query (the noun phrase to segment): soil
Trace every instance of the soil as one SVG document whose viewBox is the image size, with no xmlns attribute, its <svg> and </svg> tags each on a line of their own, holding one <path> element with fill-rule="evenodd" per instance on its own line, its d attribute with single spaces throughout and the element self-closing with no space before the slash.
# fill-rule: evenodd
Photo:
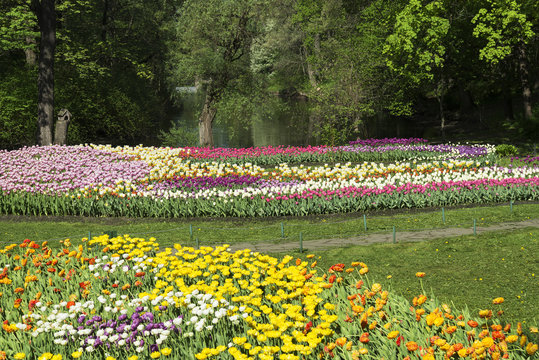
<svg viewBox="0 0 539 360">
<path fill-rule="evenodd" d="M 376 233 L 346 238 L 321 239 L 315 240 L 303 241 L 303 249 L 307 251 L 311 251 L 328 249 L 334 247 L 343 247 L 363 245 L 368 245 L 378 243 L 389 243 L 393 242 L 393 232 L 388 233 Z M 455 237 L 469 235 L 473 235 L 473 228 L 446 228 L 444 229 L 437 229 L 414 231 L 407 231 L 397 232 L 395 238 L 396 242 L 416 242 L 442 238 Z M 252 243 L 244 242 L 242 243 L 236 243 L 230 246 L 231 251 L 250 249 L 254 251 L 265 253 L 282 253 L 298 251 L 300 243 L 296 242 L 278 243 L 262 242 Z M 490 232 L 504 232 L 517 230 L 527 228 L 539 228 L 539 219 L 531 219 L 519 222 L 511 222 L 501 223 L 486 227 L 476 227 L 476 233 L 479 234 Z"/>
</svg>

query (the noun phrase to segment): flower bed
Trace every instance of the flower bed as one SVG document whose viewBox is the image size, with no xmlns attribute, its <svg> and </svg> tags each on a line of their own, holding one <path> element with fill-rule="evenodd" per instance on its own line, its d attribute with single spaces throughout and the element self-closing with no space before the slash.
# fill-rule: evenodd
<svg viewBox="0 0 539 360">
<path fill-rule="evenodd" d="M 148 240 L 123 236 L 110 239 L 105 235 L 75 247 L 66 239 L 62 249 L 53 251 L 46 243 L 38 244 L 28 240 L 0 249 L 0 318 L 2 322 L 0 341 L 0 359 L 154 359 L 161 358 L 194 359 L 318 359 L 322 358 L 423 359 L 462 357 L 496 359 L 500 358 L 523 359 L 533 357 L 537 350 L 537 340 L 526 336 L 520 324 L 514 327 L 499 320 L 496 315 L 503 301 L 501 297 L 493 300 L 493 309 L 482 310 L 475 315 L 453 309 L 421 294 L 409 301 L 386 290 L 378 283 L 369 281 L 367 264 L 358 261 L 350 265 L 336 264 L 325 273 L 316 267 L 316 260 L 309 256 L 307 261 L 286 256 L 282 260 L 247 250 L 231 253 L 227 247 L 193 249 L 178 245 L 161 251 L 153 238 Z"/>
<path fill-rule="evenodd" d="M 300 147 L 288 146 L 245 148 L 197 148 L 193 147 L 162 149 L 171 153 L 180 158 L 194 162 L 219 161 L 234 164 L 254 164 L 264 166 L 272 166 L 287 163 L 360 162 L 385 162 L 402 161 L 413 158 L 427 160 L 462 159 L 479 158 L 492 159 L 496 149 L 491 145 L 459 145 L 450 144 L 428 145 L 426 140 L 416 139 L 395 139 L 391 142 L 386 142 L 382 140 L 372 139 L 345 146 L 314 146 Z M 123 152 L 131 150 L 125 147 L 95 146 L 95 148 Z"/>
<path fill-rule="evenodd" d="M 407 161 L 390 163 L 365 162 L 358 164 L 348 163 L 318 166 L 291 166 L 286 163 L 266 168 L 247 162 L 241 164 L 228 161 L 255 156 L 259 160 L 277 148 L 243 149 L 202 149 L 92 146 L 27 148 L 11 152 L 0 152 L 0 214 L 173 217 L 196 216 L 264 216 L 299 215 L 362 211 L 374 209 L 454 205 L 465 203 L 503 202 L 511 200 L 538 200 L 539 169 L 537 165 L 501 167 L 486 159 L 492 156 L 491 147 L 473 147 L 446 145 L 435 145 L 416 154 L 396 149 L 393 145 L 351 145 L 338 150 L 327 148 L 299 148 L 301 155 L 319 151 L 330 154 L 361 152 L 363 148 L 376 149 L 390 149 L 407 156 Z M 448 160 L 422 160 L 435 146 Z M 399 146 L 414 146 L 416 150 L 430 145 L 404 145 Z M 284 154 L 288 154 L 291 148 L 282 148 Z"/>
</svg>

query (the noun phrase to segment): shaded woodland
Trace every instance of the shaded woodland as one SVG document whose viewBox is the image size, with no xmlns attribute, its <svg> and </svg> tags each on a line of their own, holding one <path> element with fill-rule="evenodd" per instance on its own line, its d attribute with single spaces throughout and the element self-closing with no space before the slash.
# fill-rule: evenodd
<svg viewBox="0 0 539 360">
<path fill-rule="evenodd" d="M 171 115 L 181 96 L 176 87 L 196 86 L 203 95 L 200 100 L 198 145 L 213 146 L 212 128 L 217 120 L 240 128 L 272 97 L 305 101 L 309 108 L 307 134 L 321 144 L 342 144 L 357 138 L 396 136 L 417 136 L 438 140 L 464 139 L 471 134 L 510 136 L 517 141 L 537 142 L 539 136 L 537 94 L 539 90 L 539 2 L 524 0 L 432 0 L 276 0 L 271 2 L 258 0 L 165 0 L 157 2 L 152 0 L 0 0 L 0 148 L 11 149 L 27 145 L 95 143 L 159 145 L 165 138 L 183 146 L 185 137 L 179 129 L 171 128 Z M 59 113 L 65 109 L 72 115 L 66 135 L 55 129 Z"/>
</svg>

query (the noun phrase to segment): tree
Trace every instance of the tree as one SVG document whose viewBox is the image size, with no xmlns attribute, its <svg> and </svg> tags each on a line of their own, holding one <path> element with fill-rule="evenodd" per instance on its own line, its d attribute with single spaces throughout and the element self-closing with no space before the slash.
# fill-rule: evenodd
<svg viewBox="0 0 539 360">
<path fill-rule="evenodd" d="M 227 90 L 233 88 L 236 81 L 249 74 L 249 55 L 251 43 L 258 30 L 258 20 L 262 11 L 262 2 L 255 0 L 232 0 L 224 2 L 220 0 L 203 1 L 199 0 L 187 0 L 179 11 L 179 17 L 177 21 L 177 47 L 172 50 L 170 62 L 171 72 L 171 80 L 174 86 L 198 84 L 205 90 L 205 99 L 199 119 L 199 134 L 200 146 L 207 147 L 213 147 L 212 125 L 217 111 L 217 104 Z"/>
<path fill-rule="evenodd" d="M 6 51 L 21 50 L 25 52 L 27 65 L 32 66 L 36 66 L 36 40 L 39 36 L 39 32 L 36 28 L 37 20 L 35 15 L 30 9 L 29 0 L 22 3 L 5 1 L 0 7 L 4 16 L 0 17 L 0 50 Z"/>
<path fill-rule="evenodd" d="M 38 67 L 38 128 L 37 143 L 40 145 L 52 145 L 52 126 L 54 122 L 54 61 L 56 46 L 56 17 L 55 0 L 32 0 L 31 7 L 37 18 L 41 36 L 40 41 Z"/>
<path fill-rule="evenodd" d="M 533 25 L 521 10 L 521 6 L 514 0 L 501 0 L 497 1 L 485 0 L 472 22 L 475 26 L 473 30 L 473 35 L 477 38 L 484 40 L 484 45 L 479 51 L 479 58 L 489 64 L 496 65 L 511 56 L 515 59 L 518 63 L 524 110 L 524 119 L 531 120 L 533 116 L 532 111 L 532 104 L 531 87 L 529 83 L 529 72 L 527 62 L 526 46 L 534 36 Z"/>
<path fill-rule="evenodd" d="M 0 5 L 0 61 L 11 69 L 4 69 L 25 79 L 19 67 L 22 59 L 26 59 L 25 71 L 39 79 L 39 91 L 35 91 L 39 97 L 38 144 L 52 143 L 53 109 L 55 104 L 70 111 L 75 116 L 68 135 L 72 142 L 111 141 L 125 143 L 140 143 L 142 139 L 150 139 L 157 129 L 166 118 L 165 112 L 170 108 L 169 96 L 164 81 L 165 68 L 163 56 L 170 33 L 169 23 L 176 13 L 176 0 L 167 0 L 156 2 L 152 0 L 110 0 L 94 2 L 86 0 L 23 0 L 3 0 Z M 15 114 L 22 118 L 21 105 L 11 111 L 2 112 L 6 117 L 0 116 L 0 126 L 14 123 L 15 119 L 7 119 L 8 114 Z M 40 56 L 40 66 L 37 70 L 31 55 Z M 11 76 L 0 80 L 9 83 L 13 80 Z M 25 99 L 22 103 L 26 104 L 31 99 Z"/>
<path fill-rule="evenodd" d="M 39 145 L 52 145 L 52 129 L 54 110 L 54 60 L 56 44 L 56 17 L 55 0 L 29 0 L 21 4 L 8 4 L 9 10 L 3 22 L 7 23 L 1 34 L 1 44 L 3 49 L 13 50 L 18 48 L 25 50 L 27 63 L 32 67 L 35 62 L 33 50 L 36 24 L 40 35 L 38 69 L 38 126 L 37 141 Z M 14 40 L 11 44 L 9 40 Z"/>
<path fill-rule="evenodd" d="M 448 86 L 447 76 L 444 70 L 444 66 L 447 58 L 448 36 L 451 21 L 444 17 L 444 4 L 440 1 L 434 1 L 423 5 L 421 0 L 410 0 L 408 4 L 397 16 L 393 34 L 388 37 L 384 52 L 387 57 L 387 66 L 407 81 L 417 86 L 428 86 L 433 85 L 432 90 L 439 104 L 440 128 L 441 137 L 445 139 L 445 126 L 444 99 Z"/>
</svg>

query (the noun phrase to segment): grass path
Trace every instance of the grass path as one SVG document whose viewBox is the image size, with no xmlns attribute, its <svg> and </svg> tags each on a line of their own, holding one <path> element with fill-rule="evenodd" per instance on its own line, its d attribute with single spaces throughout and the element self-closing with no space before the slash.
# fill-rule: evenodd
<svg viewBox="0 0 539 360">
<path fill-rule="evenodd" d="M 306 251 L 314 251 L 337 247 L 343 247 L 361 245 L 368 245 L 378 243 L 391 243 L 393 240 L 393 232 L 389 233 L 375 233 L 352 237 L 340 238 L 322 239 L 303 241 L 303 249 Z M 413 231 L 397 231 L 395 235 L 396 242 L 414 242 L 423 241 L 441 238 L 448 238 L 469 235 L 473 235 L 474 231 L 473 228 L 458 228 L 453 228 L 437 229 Z M 230 246 L 232 251 L 238 250 L 249 249 L 265 253 L 284 253 L 298 250 L 299 246 L 299 238 L 298 241 L 276 242 L 245 242 L 235 243 Z M 539 228 L 539 218 L 516 222 L 507 222 L 489 226 L 476 227 L 476 234 L 491 232 L 512 231 L 527 228 Z"/>
</svg>

